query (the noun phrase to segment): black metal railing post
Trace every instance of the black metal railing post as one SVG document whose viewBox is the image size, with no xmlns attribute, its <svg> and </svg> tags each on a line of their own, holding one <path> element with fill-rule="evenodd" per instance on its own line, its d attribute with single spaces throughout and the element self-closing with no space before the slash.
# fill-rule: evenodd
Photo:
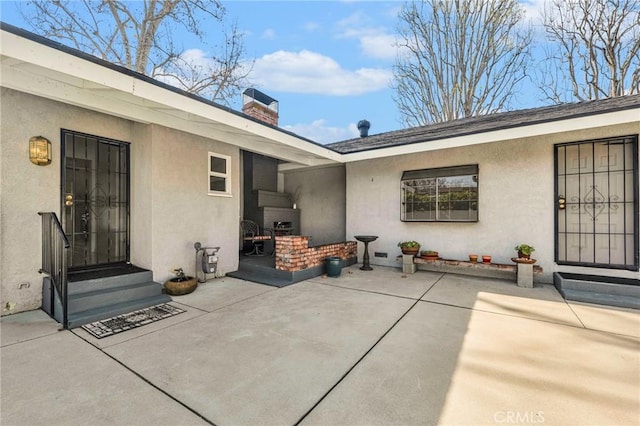
<svg viewBox="0 0 640 426">
<path fill-rule="evenodd" d="M 71 246 L 62 228 L 57 216 L 54 212 L 40 212 L 38 213 L 42 218 L 42 266 L 39 271 L 41 273 L 46 273 L 52 281 L 55 288 L 60 296 L 62 308 L 62 324 L 64 328 L 68 328 L 68 303 L 67 268 L 67 257 L 66 250 Z M 55 319 L 55 291 L 51 291 L 51 309 L 52 315 Z"/>
</svg>

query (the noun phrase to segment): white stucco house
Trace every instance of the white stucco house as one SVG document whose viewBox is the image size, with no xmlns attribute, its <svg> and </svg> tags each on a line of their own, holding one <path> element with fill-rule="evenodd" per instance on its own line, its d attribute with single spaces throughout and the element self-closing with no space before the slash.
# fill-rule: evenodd
<svg viewBox="0 0 640 426">
<path fill-rule="evenodd" d="M 399 240 L 414 240 L 450 259 L 465 259 L 469 253 L 490 254 L 496 263 L 508 263 L 516 243 L 533 244 L 537 263 L 545 271 L 535 279 L 551 284 L 554 272 L 589 274 L 632 280 L 640 280 L 638 228 L 638 136 L 640 132 L 640 95 L 504 113 L 364 137 L 324 146 L 266 123 L 3 23 L 0 36 L 1 62 L 0 203 L 0 303 L 3 315 L 39 308 L 43 302 L 43 277 L 40 273 L 47 243 L 38 212 L 54 212 L 69 241 L 67 268 L 88 271 L 108 265 L 129 263 L 152 272 L 153 281 L 165 281 L 177 266 L 192 272 L 195 241 L 219 247 L 218 275 L 238 269 L 240 244 L 239 223 L 247 215 L 249 191 L 295 194 L 301 235 L 312 235 L 319 244 L 348 240 L 359 234 L 379 236 L 370 247 L 372 265 L 398 266 Z M 49 158 L 30 158 L 30 140 L 45 146 L 50 142 Z M 258 177 L 247 172 L 250 168 L 268 171 Z"/>
</svg>

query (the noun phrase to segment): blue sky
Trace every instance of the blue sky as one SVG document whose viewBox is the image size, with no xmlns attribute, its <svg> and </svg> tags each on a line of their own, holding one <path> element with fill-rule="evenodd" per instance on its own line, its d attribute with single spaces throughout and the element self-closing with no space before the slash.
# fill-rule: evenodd
<svg viewBox="0 0 640 426">
<path fill-rule="evenodd" d="M 370 135 L 402 128 L 390 85 L 395 54 L 394 42 L 397 24 L 397 13 L 404 2 L 395 1 L 224 1 L 228 19 L 235 20 L 243 33 L 247 56 L 256 59 L 250 76 L 253 86 L 279 101 L 280 127 L 321 143 L 338 141 L 358 136 L 356 124 L 361 118 L 371 121 Z M 28 29 L 22 21 L 15 2 L 2 1 L 2 21 Z M 514 107 L 518 109 L 536 106 L 539 102 L 526 89 L 533 83 L 525 81 Z M 522 0 L 528 15 L 536 25 L 541 0 Z M 200 48 L 190 39 L 186 37 L 180 41 L 185 49 Z M 230 104 L 235 109 L 241 110 L 241 97 Z"/>
</svg>

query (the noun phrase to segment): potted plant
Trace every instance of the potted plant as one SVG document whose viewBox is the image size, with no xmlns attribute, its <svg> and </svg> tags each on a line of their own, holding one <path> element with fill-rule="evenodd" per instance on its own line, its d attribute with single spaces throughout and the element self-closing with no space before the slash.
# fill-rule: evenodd
<svg viewBox="0 0 640 426">
<path fill-rule="evenodd" d="M 403 254 L 411 254 L 415 256 L 419 251 L 420 249 L 420 243 L 419 243 L 415 241 L 404 241 L 398 243 L 398 247 L 400 247 Z"/>
<path fill-rule="evenodd" d="M 514 249 L 518 254 L 518 258 L 525 259 L 530 259 L 531 253 L 536 250 L 535 249 L 534 247 L 527 244 L 519 244 L 521 245 L 517 245 Z"/>
<path fill-rule="evenodd" d="M 472 263 L 476 263 L 478 260 L 478 255 L 476 254 L 469 254 L 469 261 Z"/>
<path fill-rule="evenodd" d="M 192 292 L 196 289 L 197 285 L 197 281 L 195 277 L 186 276 L 182 268 L 173 269 L 176 277 L 172 278 L 165 282 L 164 286 L 167 294 L 172 295 L 183 295 L 188 294 Z"/>
<path fill-rule="evenodd" d="M 483 255 L 482 258 L 482 262 L 486 264 L 490 264 L 491 262 L 491 256 L 489 255 Z"/>
<path fill-rule="evenodd" d="M 429 250 L 425 250 L 420 253 L 422 258 L 428 260 L 436 260 L 439 258 L 439 254 L 437 251 Z"/>
</svg>

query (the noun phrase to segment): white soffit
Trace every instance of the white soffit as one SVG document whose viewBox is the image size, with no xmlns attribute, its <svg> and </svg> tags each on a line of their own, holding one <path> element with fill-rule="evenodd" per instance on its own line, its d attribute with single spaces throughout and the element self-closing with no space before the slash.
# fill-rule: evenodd
<svg viewBox="0 0 640 426">
<path fill-rule="evenodd" d="M 640 105 L 637 108 L 554 121 L 474 134 L 410 144 L 353 153 L 343 154 L 342 159 L 344 163 L 401 155 L 481 144 L 556 134 L 622 124 L 635 123 L 640 123 Z"/>
<path fill-rule="evenodd" d="M 340 154 L 290 134 L 243 117 L 233 113 L 136 78 L 25 38 L 6 31 L 0 31 L 1 64 L 0 86 L 142 123 L 153 123 L 234 145 L 243 149 L 306 166 L 313 166 L 341 162 Z"/>
</svg>

